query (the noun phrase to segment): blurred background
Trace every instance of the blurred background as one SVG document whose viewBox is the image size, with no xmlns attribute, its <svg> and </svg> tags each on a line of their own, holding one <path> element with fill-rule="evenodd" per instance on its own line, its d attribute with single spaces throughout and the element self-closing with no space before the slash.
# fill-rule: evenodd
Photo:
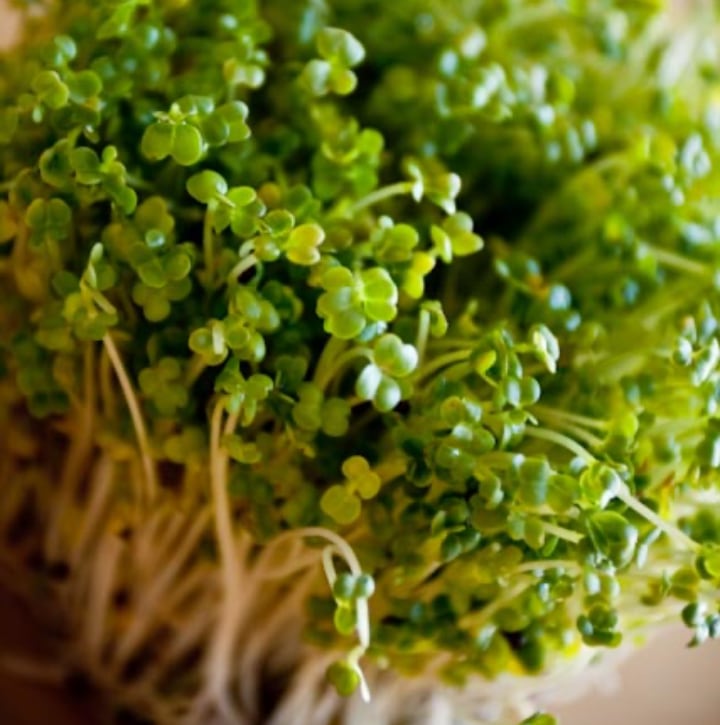
<svg viewBox="0 0 720 725">
<path fill-rule="evenodd" d="M 556 709 L 564 725 L 680 725 L 718 725 L 720 721 L 720 642 L 712 642 L 694 650 L 686 649 L 689 633 L 678 627 L 661 634 L 640 651 L 631 655 L 618 669 L 618 677 L 575 701 Z M 86 702 L 76 707 L 51 686 L 38 687 L 29 684 L 27 680 L 4 671 L 3 662 L 14 655 L 42 656 L 44 649 L 42 638 L 21 605 L 4 590 L 0 580 L 0 723 L 8 725 L 90 725 L 98 721 L 90 714 L 97 709 Z M 8 9 L 6 0 L 0 0 L 0 45 L 8 47 L 17 29 L 17 19 Z M 673 0 L 680 5 L 683 0 Z"/>
</svg>

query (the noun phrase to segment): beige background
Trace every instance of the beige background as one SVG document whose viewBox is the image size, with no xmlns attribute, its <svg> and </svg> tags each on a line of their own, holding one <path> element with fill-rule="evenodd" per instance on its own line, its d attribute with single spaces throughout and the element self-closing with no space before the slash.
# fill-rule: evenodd
<svg viewBox="0 0 720 725">
<path fill-rule="evenodd" d="M 571 705 L 561 708 L 563 725 L 720 725 L 720 643 L 712 643 L 697 650 L 688 651 L 683 645 L 688 638 L 686 632 L 677 628 L 658 638 L 643 650 L 632 656 L 620 669 L 621 676 L 619 690 L 611 694 L 592 694 Z M 20 689 L 20 685 L 11 679 L 0 677 L 0 721 L 12 725 L 50 723 L 37 708 L 42 705 L 35 699 L 33 714 L 28 711 L 22 713 L 9 709 L 13 688 Z M 7 13 L 5 0 L 0 0 L 0 43 L 7 43 L 17 24 Z M 11 632 L 6 628 L 0 628 L 0 653 L 18 644 L 9 642 Z M 52 722 L 60 722 L 62 709 L 56 701 L 52 706 Z M 89 723 L 86 713 L 79 717 L 78 723 Z"/>
</svg>

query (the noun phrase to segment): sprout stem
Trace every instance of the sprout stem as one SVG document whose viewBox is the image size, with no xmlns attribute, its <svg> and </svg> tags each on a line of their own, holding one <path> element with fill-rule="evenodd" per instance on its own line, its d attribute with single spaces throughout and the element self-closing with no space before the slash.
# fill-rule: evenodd
<svg viewBox="0 0 720 725">
<path fill-rule="evenodd" d="M 496 613 L 523 593 L 535 582 L 527 578 L 523 577 L 521 581 L 514 586 L 507 589 L 499 596 L 487 604 L 480 610 L 464 616 L 460 621 L 462 628 L 471 628 L 476 631 L 489 621 Z"/>
<path fill-rule="evenodd" d="M 528 427 L 524 432 L 527 436 L 544 440 L 554 443 L 565 448 L 570 452 L 588 462 L 593 462 L 597 459 L 583 447 L 575 441 L 562 433 L 541 428 Z"/>
<path fill-rule="evenodd" d="M 692 551 L 697 551 L 701 548 L 699 544 L 674 526 L 663 519 L 656 513 L 636 498 L 624 484 L 616 495 L 624 503 L 630 508 L 665 533 L 683 547 Z"/>
<path fill-rule="evenodd" d="M 591 417 L 576 414 L 539 404 L 535 404 L 532 409 L 539 417 L 551 417 L 557 420 L 565 420 L 569 422 L 603 431 L 608 430 L 608 422 Z"/>
<path fill-rule="evenodd" d="M 317 385 L 319 380 L 326 377 L 328 368 L 334 365 L 336 358 L 346 349 L 348 342 L 332 335 L 325 344 L 316 364 L 313 379 L 313 383 Z"/>
<path fill-rule="evenodd" d="M 207 276 L 206 283 L 209 289 L 211 288 L 213 279 L 215 266 L 214 261 L 214 239 L 213 228 L 214 214 L 209 205 L 204 216 L 203 229 L 203 248 L 205 272 Z"/>
<path fill-rule="evenodd" d="M 257 265 L 259 261 L 255 254 L 251 253 L 242 259 L 236 264 L 228 275 L 227 278 L 228 283 L 235 282 L 244 275 L 243 274 Z"/>
<path fill-rule="evenodd" d="M 426 350 L 430 330 L 431 316 L 429 310 L 423 309 L 419 312 L 418 326 L 415 345 L 418 355 L 418 365 L 422 365 Z"/>
<path fill-rule="evenodd" d="M 578 425 L 574 424 L 568 420 L 561 418 L 556 418 L 552 416 L 533 409 L 533 412 L 538 413 L 540 420 L 545 420 L 553 422 L 558 427 L 563 429 L 593 448 L 600 448 L 603 444 L 603 440 L 597 436 Z"/>
<path fill-rule="evenodd" d="M 146 482 L 146 489 L 145 493 L 146 503 L 152 502 L 157 494 L 158 486 L 154 464 L 151 456 L 148 436 L 138 400 L 111 335 L 107 332 L 103 338 L 103 343 L 124 395 L 131 417 L 139 446 Z"/>
<path fill-rule="evenodd" d="M 462 362 L 468 360 L 472 354 L 472 350 L 466 348 L 455 352 L 447 353 L 431 360 L 418 370 L 418 378 L 423 379 L 443 368 L 457 362 Z"/>
<path fill-rule="evenodd" d="M 102 410 L 104 414 L 108 419 L 112 420 L 116 418 L 116 397 L 112 382 L 112 364 L 107 350 L 104 346 L 100 355 L 99 366 L 99 381 L 100 395 L 102 403 Z"/>
<path fill-rule="evenodd" d="M 546 533 L 577 545 L 586 536 L 585 535 L 567 528 L 563 527 L 543 521 L 542 522 L 542 528 Z"/>
<path fill-rule="evenodd" d="M 646 245 L 646 247 L 659 262 L 667 267 L 709 280 L 712 276 L 712 272 L 706 265 L 684 257 L 671 251 L 655 247 L 651 245 Z"/>
<path fill-rule="evenodd" d="M 341 556 L 354 576 L 362 575 L 362 569 L 354 552 L 347 542 L 335 532 L 321 527 L 307 527 L 288 532 L 297 536 L 324 538 L 333 545 L 324 551 L 328 553 L 323 552 L 323 564 L 328 581 L 332 589 L 335 578 L 334 566 L 331 561 L 332 552 L 335 552 Z M 357 620 L 357 631 L 359 640 L 363 647 L 367 648 L 370 643 L 369 615 L 367 602 L 366 598 L 360 598 L 356 600 Z"/>
<path fill-rule="evenodd" d="M 184 379 L 184 383 L 187 388 L 191 388 L 203 372 L 207 367 L 207 363 L 204 357 L 195 352 L 186 369 Z"/>
<path fill-rule="evenodd" d="M 225 404 L 225 400 L 221 400 L 216 403 L 211 417 L 210 438 L 210 473 L 212 494 L 215 517 L 215 525 L 227 597 L 238 591 L 241 583 L 238 576 L 239 567 L 232 529 L 232 519 L 227 488 L 227 475 L 228 455 L 221 447 L 222 421 Z"/>
<path fill-rule="evenodd" d="M 525 573 L 542 572 L 554 569 L 561 569 L 578 574 L 582 573 L 582 567 L 578 562 L 571 560 L 542 560 L 538 561 L 527 561 L 520 564 L 512 571 L 515 573 Z"/>
<path fill-rule="evenodd" d="M 412 181 L 400 182 L 378 189 L 357 201 L 345 210 L 346 215 L 353 215 L 368 207 L 395 196 L 407 194 L 411 193 L 414 185 Z"/>
<path fill-rule="evenodd" d="M 324 371 L 320 370 L 316 374 L 314 380 L 315 384 L 324 392 L 335 377 L 347 364 L 357 358 L 364 357 L 372 360 L 372 349 L 363 346 L 352 348 L 339 355 L 331 364 L 326 365 Z"/>
<path fill-rule="evenodd" d="M 403 458 L 398 457 L 381 462 L 374 468 L 374 472 L 378 475 L 383 483 L 386 483 L 395 479 L 403 475 L 407 472 L 407 461 Z"/>
</svg>

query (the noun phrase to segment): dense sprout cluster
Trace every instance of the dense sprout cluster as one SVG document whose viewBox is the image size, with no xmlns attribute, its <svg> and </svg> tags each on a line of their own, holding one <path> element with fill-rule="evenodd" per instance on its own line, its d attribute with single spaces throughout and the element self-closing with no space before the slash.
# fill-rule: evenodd
<svg viewBox="0 0 720 725">
<path fill-rule="evenodd" d="M 711 22 L 669 35 L 660 3 L 601 0 L 404 0 L 400 4 L 368 0 L 104 0 L 92 3 L 49 0 L 26 20 L 26 40 L 0 60 L 0 468 L 4 490 L 0 511 L 8 559 L 40 570 L 33 587 L 52 586 L 74 637 L 67 664 L 84 669 L 126 706 L 159 722 L 367 722 L 352 692 L 376 687 L 378 723 L 427 709 L 436 689 L 467 719 L 489 717 L 487 704 L 543 724 L 533 684 L 668 619 L 682 616 L 694 645 L 719 634 L 720 520 L 716 510 L 720 444 L 720 171 L 720 78 Z M 523 686 L 502 697 L 489 683 L 510 674 Z"/>
</svg>

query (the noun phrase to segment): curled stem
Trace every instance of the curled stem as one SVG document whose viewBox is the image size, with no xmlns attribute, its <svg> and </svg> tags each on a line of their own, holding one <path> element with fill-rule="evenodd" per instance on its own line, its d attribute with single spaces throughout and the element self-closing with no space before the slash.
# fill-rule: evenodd
<svg viewBox="0 0 720 725">
<path fill-rule="evenodd" d="M 259 261 L 255 254 L 251 253 L 239 261 L 233 268 L 228 275 L 227 278 L 228 283 L 236 282 L 243 274 L 257 265 Z"/>
</svg>

